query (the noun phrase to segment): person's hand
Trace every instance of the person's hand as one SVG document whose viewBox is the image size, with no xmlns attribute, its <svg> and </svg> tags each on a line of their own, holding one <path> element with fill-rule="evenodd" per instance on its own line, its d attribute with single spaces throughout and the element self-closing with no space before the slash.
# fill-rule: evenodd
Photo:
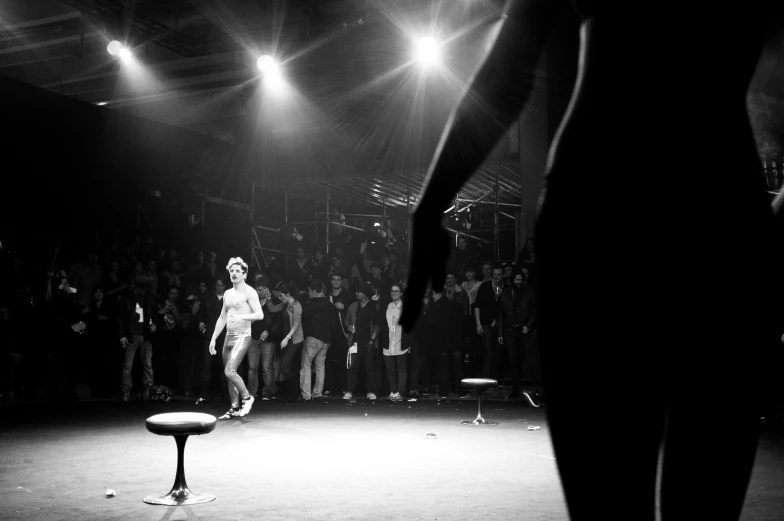
<svg viewBox="0 0 784 521">
<path fill-rule="evenodd" d="M 150 327 L 150 331 L 154 333 L 157 329 L 158 328 L 154 325 L 156 324 L 151 324 Z"/>
<path fill-rule="evenodd" d="M 523 326 L 522 331 L 523 334 L 528 334 L 530 331 L 528 327 L 527 326 Z"/>
<path fill-rule="evenodd" d="M 281 341 L 281 345 L 280 343 L 281 348 L 285 348 L 288 344 L 289 339 L 288 337 L 284 337 Z"/>
<path fill-rule="evenodd" d="M 344 304 L 340 302 L 337 302 L 333 305 L 339 310 L 343 310 L 345 306 L 344 305 Z"/>
<path fill-rule="evenodd" d="M 502 336 L 499 336 L 498 339 L 498 344 L 500 345 L 504 345 L 504 340 Z"/>
<path fill-rule="evenodd" d="M 128 337 L 122 337 L 120 340 L 121 346 L 124 348 L 128 347 L 130 344 L 130 343 L 127 338 Z"/>
<path fill-rule="evenodd" d="M 493 321 L 490 326 L 492 327 L 496 327 L 497 323 L 496 320 L 493 320 Z"/>
<path fill-rule="evenodd" d="M 215 342 L 214 338 L 213 340 L 210 341 L 209 348 L 209 353 L 212 355 L 216 355 Z"/>
<path fill-rule="evenodd" d="M 263 331 L 260 337 L 261 341 L 266 341 L 269 335 L 267 331 Z"/>
<path fill-rule="evenodd" d="M 427 286 L 428 281 L 432 281 L 433 291 L 440 291 L 444 285 L 446 273 L 446 264 L 449 254 L 449 233 L 441 224 L 442 215 L 436 215 L 437 219 L 427 216 L 415 217 L 412 236 L 413 241 L 408 282 L 408 288 L 404 296 L 403 310 L 400 322 L 406 332 L 411 331 L 419 316 L 422 305 L 422 297 Z"/>
<path fill-rule="evenodd" d="M 199 324 L 199 328 L 200 332 L 204 333 L 206 330 L 206 325 L 204 322 L 200 322 Z"/>
<path fill-rule="evenodd" d="M 481 324 L 477 324 L 476 328 L 477 334 L 481 336 L 483 333 L 483 328 Z"/>
</svg>

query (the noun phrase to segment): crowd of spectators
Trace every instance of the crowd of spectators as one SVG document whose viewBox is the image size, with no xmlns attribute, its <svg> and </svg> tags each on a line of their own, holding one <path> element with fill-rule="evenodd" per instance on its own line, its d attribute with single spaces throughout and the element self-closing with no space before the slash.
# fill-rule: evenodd
<svg viewBox="0 0 784 521">
<path fill-rule="evenodd" d="M 426 291 L 422 316 L 411 334 L 398 326 L 408 269 L 405 253 L 363 241 L 354 252 L 349 245 L 330 245 L 330 249 L 296 247 L 288 263 L 266 256 L 261 267 L 251 265 L 246 281 L 260 296 L 265 319 L 252 323 L 252 345 L 239 371 L 251 394 L 263 400 L 305 401 L 330 397 L 348 399 L 470 398 L 460 387 L 461 378 L 476 376 L 496 378 L 508 384 L 507 391 L 490 391 L 490 397 L 512 399 L 542 395 L 539 384 L 534 293 L 536 257 L 532 238 L 525 244 L 516 263 L 501 264 L 481 257 L 464 236 L 459 237 L 449 263 L 443 292 Z M 208 345 L 221 310 L 224 292 L 231 288 L 224 260 L 211 250 L 181 252 L 138 239 L 129 246 L 85 247 L 78 253 L 54 246 L 48 253 L 45 268 L 14 252 L 8 255 L 0 301 L 0 336 L 3 401 L 42 400 L 72 400 L 80 398 L 169 401 L 177 395 L 201 404 L 229 395 L 220 356 L 210 356 Z M 223 344 L 223 334 L 217 340 L 218 351 Z"/>
</svg>

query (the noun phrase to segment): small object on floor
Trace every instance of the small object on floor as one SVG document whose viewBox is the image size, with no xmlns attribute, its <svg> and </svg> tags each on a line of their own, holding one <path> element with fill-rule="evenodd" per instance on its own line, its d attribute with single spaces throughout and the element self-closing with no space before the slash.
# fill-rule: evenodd
<svg viewBox="0 0 784 521">
<path fill-rule="evenodd" d="M 436 434 L 434 433 L 428 433 L 426 436 L 427 439 L 436 439 Z"/>
<path fill-rule="evenodd" d="M 346 392 L 343 397 L 344 400 L 352 400 L 353 396 L 351 392 Z"/>
<path fill-rule="evenodd" d="M 376 400 L 377 398 L 377 397 L 374 393 L 370 392 L 372 393 L 367 393 L 366 397 L 367 397 L 368 400 Z"/>
<path fill-rule="evenodd" d="M 416 402 L 417 400 L 417 398 L 410 398 L 409 397 L 408 402 Z"/>
<path fill-rule="evenodd" d="M 205 405 L 209 403 L 210 401 L 210 399 L 208 398 L 200 397 L 196 400 L 195 404 L 198 405 Z"/>
<path fill-rule="evenodd" d="M 325 391 L 324 390 L 323 396 L 325 396 L 325 397 L 330 395 L 331 394 L 329 390 Z"/>
<path fill-rule="evenodd" d="M 531 431 L 536 430 L 540 430 L 540 426 L 528 426 L 527 430 Z"/>
<path fill-rule="evenodd" d="M 113 489 L 107 489 L 105 495 L 108 497 L 112 497 L 116 496 L 116 491 Z"/>
<path fill-rule="evenodd" d="M 262 399 L 262 401 L 270 401 L 270 398 L 268 397 L 263 396 Z"/>
</svg>

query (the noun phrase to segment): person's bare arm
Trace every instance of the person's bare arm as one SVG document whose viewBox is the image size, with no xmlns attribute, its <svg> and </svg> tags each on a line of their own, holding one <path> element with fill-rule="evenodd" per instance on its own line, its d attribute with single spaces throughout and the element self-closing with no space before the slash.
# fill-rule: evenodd
<svg viewBox="0 0 784 521">
<path fill-rule="evenodd" d="M 217 319 L 213 335 L 211 340 L 211 344 L 214 344 L 217 338 L 221 333 L 226 325 L 227 319 L 227 313 L 226 296 L 224 293 L 224 297 L 222 303 L 222 310 L 220 315 Z"/>
<path fill-rule="evenodd" d="M 429 279 L 436 291 L 443 288 L 448 251 L 449 237 L 442 225 L 443 213 L 460 188 L 491 153 L 498 141 L 517 119 L 533 89 L 536 67 L 545 45 L 548 33 L 565 0 L 508 0 L 499 21 L 498 33 L 491 50 L 484 59 L 447 123 L 428 173 L 425 190 L 414 214 L 413 241 L 409 287 L 406 293 L 401 323 L 407 332 L 412 329 L 421 308 L 421 297 Z"/>
</svg>

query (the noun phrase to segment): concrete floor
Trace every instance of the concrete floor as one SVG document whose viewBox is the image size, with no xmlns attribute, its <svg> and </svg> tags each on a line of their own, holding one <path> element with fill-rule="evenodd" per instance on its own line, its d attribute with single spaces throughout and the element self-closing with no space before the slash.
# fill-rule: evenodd
<svg viewBox="0 0 784 521">
<path fill-rule="evenodd" d="M 462 426 L 459 420 L 475 418 L 475 401 L 358 402 L 351 404 L 335 398 L 326 402 L 299 404 L 258 401 L 247 418 L 221 422 L 213 433 L 188 439 L 185 455 L 186 478 L 193 493 L 210 492 L 218 497 L 214 502 L 186 507 L 151 506 L 142 502 L 144 496 L 169 492 L 177 463 L 174 439 L 146 432 L 144 419 L 159 412 L 200 411 L 220 415 L 226 403 L 198 409 L 189 401 L 158 403 L 79 402 L 66 405 L 24 404 L 0 408 L 0 519 L 83 520 L 279 519 L 284 520 L 418 520 L 483 519 L 566 520 L 567 515 L 548 432 L 544 408 L 534 409 L 521 402 L 488 401 L 485 405 L 485 417 L 501 422 L 496 426 Z M 781 428 L 768 427 L 764 433 L 742 520 L 784 520 L 784 439 Z M 612 436 L 612 411 L 605 411 L 604 426 Z M 106 488 L 116 489 L 117 497 L 105 498 Z M 541 426 L 541 430 L 527 431 L 529 425 Z"/>
</svg>

